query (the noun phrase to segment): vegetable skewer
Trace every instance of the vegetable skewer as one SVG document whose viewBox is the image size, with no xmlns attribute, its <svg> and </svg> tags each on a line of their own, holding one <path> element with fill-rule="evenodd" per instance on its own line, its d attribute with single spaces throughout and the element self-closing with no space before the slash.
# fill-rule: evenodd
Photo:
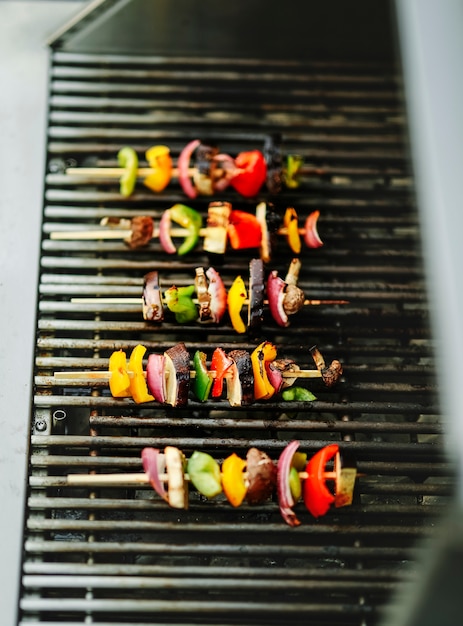
<svg viewBox="0 0 463 626">
<path fill-rule="evenodd" d="M 300 260 L 296 258 L 291 261 L 284 281 L 274 269 L 266 281 L 262 259 L 252 259 L 249 264 L 249 283 L 248 290 L 241 276 L 236 277 L 227 293 L 219 273 L 212 266 L 206 270 L 200 266 L 195 269 L 194 284 L 178 287 L 173 285 L 162 293 L 158 272 L 153 270 L 144 276 L 142 298 L 116 297 L 72 297 L 71 302 L 78 304 L 105 304 L 122 305 L 133 304 L 142 305 L 143 318 L 148 321 L 163 322 L 165 307 L 173 313 L 177 322 L 182 323 L 196 322 L 219 324 L 227 310 L 234 329 L 239 333 L 243 333 L 248 328 L 253 330 L 260 327 L 263 321 L 264 305 L 268 305 L 272 317 L 279 326 L 286 327 L 290 324 L 288 317 L 300 311 L 306 305 L 335 305 L 346 304 L 347 300 L 338 300 L 306 299 L 304 293 L 297 285 L 301 264 Z M 247 325 L 243 320 L 241 315 L 243 306 L 247 306 Z M 263 298 L 266 290 L 268 294 L 268 299 Z"/>
<path fill-rule="evenodd" d="M 341 363 L 336 359 L 328 367 L 316 345 L 309 349 L 317 369 L 303 370 L 291 359 L 277 359 L 277 348 L 269 341 L 263 341 L 250 354 L 245 350 L 232 350 L 227 355 L 222 348 L 217 347 L 211 357 L 209 370 L 205 353 L 197 349 L 192 359 L 184 343 L 180 342 L 168 349 L 162 354 L 149 353 L 145 371 L 142 366 L 147 347 L 139 344 L 133 349 L 128 362 L 124 350 L 113 351 L 109 359 L 108 370 L 83 372 L 54 372 L 55 380 L 103 380 L 108 382 L 111 393 L 115 398 L 132 398 L 138 404 L 155 401 L 175 407 L 185 407 L 188 403 L 190 387 L 200 402 L 206 402 L 210 395 L 214 398 L 221 398 L 225 381 L 228 400 L 231 406 L 241 406 L 250 404 L 255 400 L 266 400 L 281 391 L 285 400 L 284 390 L 291 386 L 293 393 L 290 399 L 305 401 L 316 398 L 308 390 L 293 386 L 297 379 L 321 378 L 327 387 L 331 387 L 339 380 L 343 369 Z M 189 369 L 192 360 L 194 370 Z"/>
<path fill-rule="evenodd" d="M 358 477 L 356 463 L 342 455 L 337 444 L 331 444 L 319 449 L 309 460 L 307 454 L 298 451 L 301 442 L 293 439 L 282 451 L 276 464 L 265 452 L 251 447 L 243 460 L 234 452 L 224 459 L 221 464 L 209 454 L 198 450 L 194 451 L 188 459 L 180 449 L 167 445 L 163 451 L 149 447 L 143 449 L 141 455 L 144 473 L 112 474 L 68 474 L 67 483 L 72 486 L 88 487 L 103 486 L 151 485 L 156 493 L 171 507 L 177 509 L 188 509 L 188 491 L 191 487 L 210 500 L 223 493 L 226 499 L 235 508 L 246 502 L 250 505 L 258 505 L 267 501 L 276 493 L 281 515 L 286 523 L 293 527 L 301 524 L 293 509 L 298 501 L 302 500 L 307 510 L 316 518 L 325 515 L 333 505 L 338 508 L 352 504 L 355 485 Z M 331 488 L 326 484 L 330 480 Z"/>
<path fill-rule="evenodd" d="M 153 146 L 146 151 L 145 155 L 149 168 L 140 168 L 138 154 L 133 148 L 127 146 L 120 149 L 117 155 L 119 168 L 68 168 L 64 171 L 70 176 L 82 176 L 94 178 L 118 178 L 120 182 L 120 194 L 126 197 L 133 193 L 137 180 L 143 179 L 144 185 L 156 193 L 163 191 L 173 178 L 177 178 L 184 193 L 190 198 L 194 198 L 198 195 L 210 195 L 223 191 L 229 186 L 233 187 L 237 193 L 245 197 L 254 197 L 265 184 L 268 191 L 273 194 L 279 193 L 284 183 L 289 189 L 299 186 L 299 176 L 302 166 L 302 158 L 298 155 L 287 155 L 284 165 L 281 153 L 279 136 L 269 136 L 265 139 L 263 150 L 252 150 L 239 153 L 234 159 L 228 154 L 220 153 L 216 146 L 206 145 L 198 139 L 190 141 L 180 152 L 177 162 L 177 167 L 174 167 L 169 147 L 162 145 Z"/>
<path fill-rule="evenodd" d="M 215 254 L 224 254 L 229 244 L 233 250 L 259 248 L 261 257 L 264 262 L 270 261 L 272 249 L 276 244 L 276 235 L 285 236 L 292 251 L 298 255 L 301 250 L 301 236 L 308 248 L 320 248 L 323 243 L 318 233 L 317 224 L 320 213 L 317 209 L 308 215 L 303 228 L 299 228 L 297 213 L 293 207 L 287 207 L 283 218 L 274 211 L 273 205 L 263 202 L 256 206 L 256 215 L 240 210 L 234 210 L 229 202 L 211 202 L 208 207 L 207 226 L 203 227 L 202 217 L 199 212 L 183 204 L 176 204 L 164 211 L 157 228 L 152 217 L 142 215 L 129 219 L 102 218 L 100 229 L 77 231 L 51 231 L 50 238 L 54 240 L 122 240 L 132 249 L 147 246 L 152 239 L 159 238 L 161 246 L 166 253 L 182 256 L 192 251 L 197 245 L 200 238 L 204 238 L 203 251 Z M 184 238 L 183 243 L 178 247 L 174 244 L 173 238 Z M 173 228 L 172 223 L 178 224 Z"/>
</svg>

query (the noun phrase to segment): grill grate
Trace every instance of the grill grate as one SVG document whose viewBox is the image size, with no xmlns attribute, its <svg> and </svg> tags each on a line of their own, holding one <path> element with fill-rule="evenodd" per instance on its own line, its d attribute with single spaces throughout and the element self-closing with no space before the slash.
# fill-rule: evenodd
<svg viewBox="0 0 463 626">
<path fill-rule="evenodd" d="M 94 55 L 52 52 L 48 154 L 50 167 L 46 178 L 30 478 L 20 624 L 137 624 L 204 625 L 306 624 L 310 617 L 322 625 L 376 625 L 394 590 L 415 575 L 415 562 L 421 550 L 418 540 L 432 535 L 435 520 L 452 496 L 453 472 L 444 454 L 434 378 L 434 362 L 420 249 L 420 235 L 404 141 L 406 125 L 400 94 L 400 75 L 388 65 Z M 157 328 L 142 321 L 138 305 L 75 304 L 70 298 L 84 296 L 140 296 L 144 272 L 158 268 L 164 285 L 189 283 L 197 266 L 210 261 L 200 250 L 181 262 L 167 258 L 156 242 L 132 252 L 119 242 L 57 241 L 49 238 L 51 231 L 93 228 L 103 216 L 130 217 L 141 213 L 159 219 L 163 210 L 184 199 L 175 183 L 157 197 L 140 186 L 129 200 L 120 198 L 115 180 L 71 177 L 62 172 L 66 165 L 116 166 L 115 154 L 126 143 L 142 154 L 152 143 L 167 143 L 175 156 L 190 138 L 216 139 L 229 154 L 260 146 L 269 132 L 282 132 L 285 151 L 302 154 L 310 173 L 300 189 L 288 191 L 277 201 L 296 207 L 301 216 L 320 208 L 319 230 L 326 245 L 316 250 L 303 250 L 301 285 L 309 298 L 347 299 L 346 306 L 310 306 L 282 332 L 266 315 L 260 337 L 235 335 L 227 321 L 219 327 L 180 326 L 168 320 Z M 233 509 L 221 498 L 209 501 L 191 492 L 189 511 L 170 510 L 147 486 L 72 488 L 65 481 L 67 473 L 141 471 L 140 450 L 145 446 L 177 445 L 188 454 L 199 448 L 218 458 L 256 446 L 276 459 L 288 441 L 297 437 L 309 454 L 329 442 L 339 442 L 355 455 L 362 473 L 353 507 L 335 510 L 316 522 L 298 505 L 301 527 L 292 530 L 282 522 L 276 503 Z M 251 349 L 263 338 L 276 342 L 282 356 L 293 358 L 304 368 L 312 365 L 308 347 L 317 343 L 328 361 L 339 357 L 346 371 L 341 382 L 329 391 L 317 382 L 307 383 L 318 399 L 308 404 L 277 400 L 232 410 L 225 401 L 194 402 L 181 410 L 112 399 L 104 382 L 56 381 L 52 372 L 105 368 L 109 354 L 120 347 L 128 350 L 140 342 L 157 353 L 183 340 L 192 354 L 198 347 L 210 356 L 214 347 Z M 247 268 L 249 255 L 233 250 L 219 269 L 226 285 Z M 292 255 L 281 243 L 271 265 L 283 273 Z M 253 211 L 254 203 L 228 194 L 235 207 Z M 205 215 L 208 201 L 203 198 L 189 203 Z"/>
</svg>

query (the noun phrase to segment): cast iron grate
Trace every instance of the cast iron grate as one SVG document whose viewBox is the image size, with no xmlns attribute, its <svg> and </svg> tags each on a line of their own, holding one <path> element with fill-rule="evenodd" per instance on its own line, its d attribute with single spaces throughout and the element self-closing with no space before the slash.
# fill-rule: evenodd
<svg viewBox="0 0 463 626">
<path fill-rule="evenodd" d="M 213 624 L 217 626 L 268 624 L 317 624 L 373 626 L 396 588 L 414 576 L 420 540 L 432 534 L 435 520 L 452 494 L 452 470 L 444 455 L 434 376 L 434 361 L 420 248 L 420 235 L 404 141 L 406 126 L 397 69 L 379 65 L 84 55 L 56 51 L 52 54 L 47 174 L 45 191 L 33 422 L 21 616 L 21 624 Z M 323 248 L 302 251 L 301 285 L 309 298 L 347 299 L 347 305 L 309 307 L 281 331 L 266 314 L 260 336 L 236 335 L 227 321 L 219 327 L 181 326 L 170 320 L 156 328 L 143 321 L 139 305 L 76 304 L 70 299 L 85 296 L 140 296 L 144 273 L 157 268 L 165 285 L 191 283 L 195 267 L 210 263 L 201 250 L 183 260 L 167 258 L 155 241 L 142 250 L 129 250 L 121 241 L 52 241 L 50 232 L 95 227 L 103 217 L 161 216 L 163 210 L 184 199 L 175 183 L 158 196 L 140 185 L 131 199 L 120 198 L 117 180 L 70 177 L 62 170 L 68 165 L 115 166 L 118 148 L 130 144 L 141 156 L 151 144 L 167 143 L 175 156 L 189 139 L 218 140 L 222 150 L 231 154 L 261 146 L 267 133 L 282 133 L 285 151 L 303 154 L 309 173 L 299 189 L 285 191 L 275 202 L 296 207 L 301 217 L 318 208 Z M 292 530 L 281 520 L 276 502 L 233 510 L 221 497 L 209 502 L 192 492 L 189 511 L 169 510 L 147 486 L 75 488 L 66 484 L 67 473 L 141 472 L 140 451 L 145 446 L 178 445 L 187 455 L 199 448 L 222 460 L 231 450 L 242 453 L 255 444 L 276 460 L 287 442 L 297 437 L 308 454 L 333 441 L 356 456 L 361 477 L 353 507 L 335 510 L 316 522 L 297 504 L 302 526 Z M 104 382 L 57 381 L 54 371 L 104 369 L 111 351 L 142 343 L 157 352 L 183 340 L 192 354 L 199 347 L 210 356 L 214 347 L 253 349 L 262 338 L 275 342 L 281 355 L 293 358 L 303 367 L 313 367 L 308 348 L 317 343 L 328 362 L 337 357 L 344 363 L 344 377 L 329 391 L 317 382 L 306 383 L 318 398 L 313 403 L 285 403 L 278 399 L 232 410 L 224 400 L 199 403 L 191 397 L 187 409 L 179 410 L 112 399 Z M 226 285 L 248 268 L 249 253 L 233 251 L 219 269 Z M 293 255 L 282 242 L 270 265 L 283 274 Z M 226 193 L 235 208 L 253 211 L 256 203 Z M 201 198 L 189 204 L 205 215 L 209 199 Z"/>
</svg>

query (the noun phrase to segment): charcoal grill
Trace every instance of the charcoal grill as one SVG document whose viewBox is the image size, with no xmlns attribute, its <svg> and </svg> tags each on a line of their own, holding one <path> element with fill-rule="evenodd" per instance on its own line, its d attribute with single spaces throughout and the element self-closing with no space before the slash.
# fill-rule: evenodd
<svg viewBox="0 0 463 626">
<path fill-rule="evenodd" d="M 444 450 L 418 218 L 406 143 L 407 123 L 401 88 L 401 69 L 391 51 L 391 30 L 366 61 L 354 52 L 345 58 L 321 45 L 317 56 L 297 38 L 296 54 L 290 56 L 287 46 L 262 45 L 261 56 L 247 38 L 240 55 L 229 42 L 187 40 L 166 54 L 166 37 L 160 37 L 158 52 L 94 51 L 92 23 L 117 27 L 129 3 L 96 3 L 94 12 L 62 33 L 51 44 L 47 155 L 30 448 L 30 465 L 19 624 L 213 624 L 217 626 L 264 624 L 378 624 L 393 595 L 404 583 L 416 579 L 423 548 L 420 540 L 434 537 L 436 523 L 454 496 L 454 469 Z M 307 171 L 301 188 L 286 191 L 274 202 L 296 207 L 301 215 L 320 209 L 319 230 L 325 246 L 302 252 L 301 286 L 311 299 L 345 299 L 348 304 L 309 306 L 282 332 L 266 314 L 259 334 L 236 335 L 227 321 L 219 326 L 179 325 L 169 319 L 159 327 L 143 321 L 139 305 L 75 304 L 74 297 L 140 296 L 144 273 L 157 268 L 165 285 L 189 283 L 198 265 L 208 266 L 210 259 L 200 250 L 182 260 L 167 258 L 156 241 L 136 251 L 117 241 L 59 241 L 49 238 L 52 231 L 95 228 L 102 217 L 124 218 L 142 214 L 158 219 L 166 207 L 185 200 L 175 183 L 158 196 L 139 185 L 131 199 L 120 198 L 117 181 L 69 176 L 67 166 L 114 166 L 119 147 L 129 144 L 141 154 L 153 143 L 166 143 L 176 155 L 188 139 L 220 140 L 221 149 L 232 154 L 261 145 L 269 133 L 280 133 L 285 151 L 304 155 Z M 100 474 L 141 471 L 140 450 L 145 446 L 176 445 L 187 454 L 202 449 L 220 460 L 233 451 L 243 454 L 251 445 L 263 449 L 275 460 L 289 441 L 296 438 L 309 454 L 334 441 L 356 458 L 361 473 L 353 504 L 316 521 L 298 504 L 301 526 L 291 530 L 281 519 L 276 501 L 233 509 L 221 498 L 209 501 L 191 492 L 189 511 L 170 510 L 147 486 L 69 487 L 65 476 L 74 473 Z M 173 409 L 112 399 L 105 381 L 57 380 L 55 371 L 102 370 L 112 350 L 143 344 L 157 353 L 183 340 L 191 353 L 200 348 L 210 356 L 214 347 L 252 349 L 264 338 L 275 342 L 282 356 L 293 358 L 306 369 L 313 366 L 308 348 L 317 343 L 327 361 L 339 358 L 345 373 L 335 388 L 326 389 L 320 381 L 304 382 L 318 398 L 312 403 L 283 402 L 280 398 L 233 410 L 222 400 L 198 403 L 191 395 L 187 409 Z M 218 268 L 226 284 L 249 267 L 250 251 L 233 251 Z M 283 274 L 293 255 L 282 242 L 270 265 Z M 226 193 L 234 207 L 252 211 L 256 203 Z M 189 204 L 205 215 L 209 199 L 200 197 Z M 216 14 L 210 5 L 201 17 L 208 22 Z"/>
</svg>

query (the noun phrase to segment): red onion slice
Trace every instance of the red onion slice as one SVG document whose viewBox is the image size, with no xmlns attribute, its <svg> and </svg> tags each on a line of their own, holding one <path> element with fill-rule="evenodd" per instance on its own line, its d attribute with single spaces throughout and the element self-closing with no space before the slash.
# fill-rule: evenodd
<svg viewBox="0 0 463 626">
<path fill-rule="evenodd" d="M 229 185 L 231 180 L 236 174 L 238 170 L 237 169 L 233 158 L 229 155 L 224 153 L 219 154 L 214 156 L 214 160 L 218 169 L 222 170 L 222 177 L 213 180 L 213 187 L 214 191 L 224 191 Z"/>
<path fill-rule="evenodd" d="M 148 356 L 146 371 L 146 378 L 149 391 L 154 396 L 156 400 L 162 403 L 165 403 L 166 397 L 165 369 L 165 356 L 162 354 L 157 354 L 153 353 Z"/>
<path fill-rule="evenodd" d="M 161 454 L 159 450 L 154 448 L 144 448 L 141 454 L 144 471 L 147 475 L 153 488 L 159 496 L 167 502 L 168 502 L 168 495 L 160 478 L 160 474 L 165 473 L 165 461 L 164 454 Z"/>
<path fill-rule="evenodd" d="M 172 240 L 170 233 L 171 220 L 169 208 L 163 212 L 163 214 L 159 226 L 159 238 L 161 246 L 165 252 L 169 254 L 173 254 L 176 252 L 176 248 Z"/>
<path fill-rule="evenodd" d="M 309 214 L 307 218 L 306 218 L 304 230 L 305 230 L 304 237 L 305 244 L 310 248 L 318 248 L 323 246 L 323 242 L 318 234 L 317 225 L 318 218 L 321 212 L 317 210 Z"/>
<path fill-rule="evenodd" d="M 214 323 L 220 323 L 221 320 L 227 309 L 227 294 L 226 289 L 220 275 L 213 267 L 209 267 L 206 271 L 206 275 L 209 281 L 208 287 L 208 291 L 211 297 L 210 307 L 212 319 Z"/>
<path fill-rule="evenodd" d="M 265 367 L 269 381 L 272 386 L 276 391 L 278 393 L 283 387 L 284 382 L 283 379 L 282 371 L 271 362 L 266 362 Z"/>
<path fill-rule="evenodd" d="M 142 301 L 143 319 L 151 321 L 163 321 L 164 317 L 164 312 L 159 283 L 158 271 L 153 271 L 148 273 L 144 277 L 144 281 L 142 297 Z"/>
<path fill-rule="evenodd" d="M 293 527 L 301 524 L 292 508 L 295 503 L 291 492 L 289 478 L 293 456 L 300 444 L 298 440 L 293 440 L 284 449 L 279 458 L 277 466 L 277 492 L 280 511 L 283 518 L 287 524 Z"/>
<path fill-rule="evenodd" d="M 267 285 L 267 292 L 269 303 L 269 309 L 272 316 L 278 325 L 286 328 L 289 324 L 288 317 L 284 310 L 283 304 L 284 298 L 284 290 L 286 286 L 286 282 L 279 276 L 277 270 L 272 270 L 268 278 Z"/>
<path fill-rule="evenodd" d="M 179 156 L 177 162 L 179 182 L 184 192 L 188 197 L 193 199 L 197 197 L 197 191 L 192 182 L 189 174 L 190 160 L 193 153 L 200 144 L 200 140 L 197 139 L 190 142 L 184 147 Z"/>
</svg>

